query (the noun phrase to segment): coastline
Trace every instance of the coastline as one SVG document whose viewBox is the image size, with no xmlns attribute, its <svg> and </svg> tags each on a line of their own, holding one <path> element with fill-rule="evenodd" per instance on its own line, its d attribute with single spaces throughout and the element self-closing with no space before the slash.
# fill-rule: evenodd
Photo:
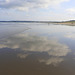
<svg viewBox="0 0 75 75">
<path fill-rule="evenodd" d="M 56 24 L 66 25 L 71 26 L 75 26 L 75 23 L 69 22 L 62 22 L 58 23 L 53 23 Z"/>
</svg>

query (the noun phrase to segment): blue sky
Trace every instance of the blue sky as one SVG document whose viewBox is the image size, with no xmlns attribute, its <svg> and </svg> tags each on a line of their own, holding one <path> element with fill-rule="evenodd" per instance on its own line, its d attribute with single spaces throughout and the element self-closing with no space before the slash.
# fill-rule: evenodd
<svg viewBox="0 0 75 75">
<path fill-rule="evenodd" d="M 0 20 L 30 20 L 35 21 L 37 20 L 40 21 L 38 20 L 43 21 L 58 21 L 71 20 L 75 20 L 75 0 L 0 0 Z"/>
</svg>

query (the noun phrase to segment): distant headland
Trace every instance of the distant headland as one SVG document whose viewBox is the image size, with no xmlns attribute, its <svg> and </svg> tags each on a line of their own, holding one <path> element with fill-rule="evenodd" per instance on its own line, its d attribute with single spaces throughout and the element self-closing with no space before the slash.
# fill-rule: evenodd
<svg viewBox="0 0 75 75">
<path fill-rule="evenodd" d="M 0 21 L 1 22 L 20 22 L 25 23 L 23 22 L 28 23 L 45 23 L 52 24 L 50 23 L 57 24 L 66 25 L 70 25 L 75 26 L 75 20 L 71 20 L 67 21 L 59 21 L 61 22 L 57 21 Z"/>
</svg>

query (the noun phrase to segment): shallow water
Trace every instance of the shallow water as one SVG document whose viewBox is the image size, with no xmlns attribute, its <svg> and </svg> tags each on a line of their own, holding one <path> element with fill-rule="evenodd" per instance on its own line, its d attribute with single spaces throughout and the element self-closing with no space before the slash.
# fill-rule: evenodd
<svg viewBox="0 0 75 75">
<path fill-rule="evenodd" d="M 73 26 L 60 25 L 56 25 L 50 24 L 51 25 L 46 24 L 28 23 L 0 23 L 0 75 L 75 75 L 75 27 Z"/>
</svg>

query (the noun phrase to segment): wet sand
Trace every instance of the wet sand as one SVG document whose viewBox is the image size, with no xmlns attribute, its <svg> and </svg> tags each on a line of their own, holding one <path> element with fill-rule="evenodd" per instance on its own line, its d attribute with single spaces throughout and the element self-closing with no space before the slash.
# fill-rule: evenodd
<svg viewBox="0 0 75 75">
<path fill-rule="evenodd" d="M 0 75 L 75 75 L 75 33 L 75 27 L 70 26 L 54 25 L 38 24 L 38 25 L 33 23 L 31 26 L 30 24 L 28 25 L 26 24 L 22 26 L 22 25 L 16 27 L 16 29 L 14 25 L 13 27 L 7 26 L 9 25 L 3 27 L 3 30 L 0 26 L 2 33 L 0 33 L 0 35 L 5 39 L 0 38 Z M 29 29 L 25 30 L 26 28 L 27 27 L 32 29 Z M 8 33 L 10 33 L 9 37 L 8 34 Z M 2 35 L 3 33 L 3 37 Z"/>
</svg>

